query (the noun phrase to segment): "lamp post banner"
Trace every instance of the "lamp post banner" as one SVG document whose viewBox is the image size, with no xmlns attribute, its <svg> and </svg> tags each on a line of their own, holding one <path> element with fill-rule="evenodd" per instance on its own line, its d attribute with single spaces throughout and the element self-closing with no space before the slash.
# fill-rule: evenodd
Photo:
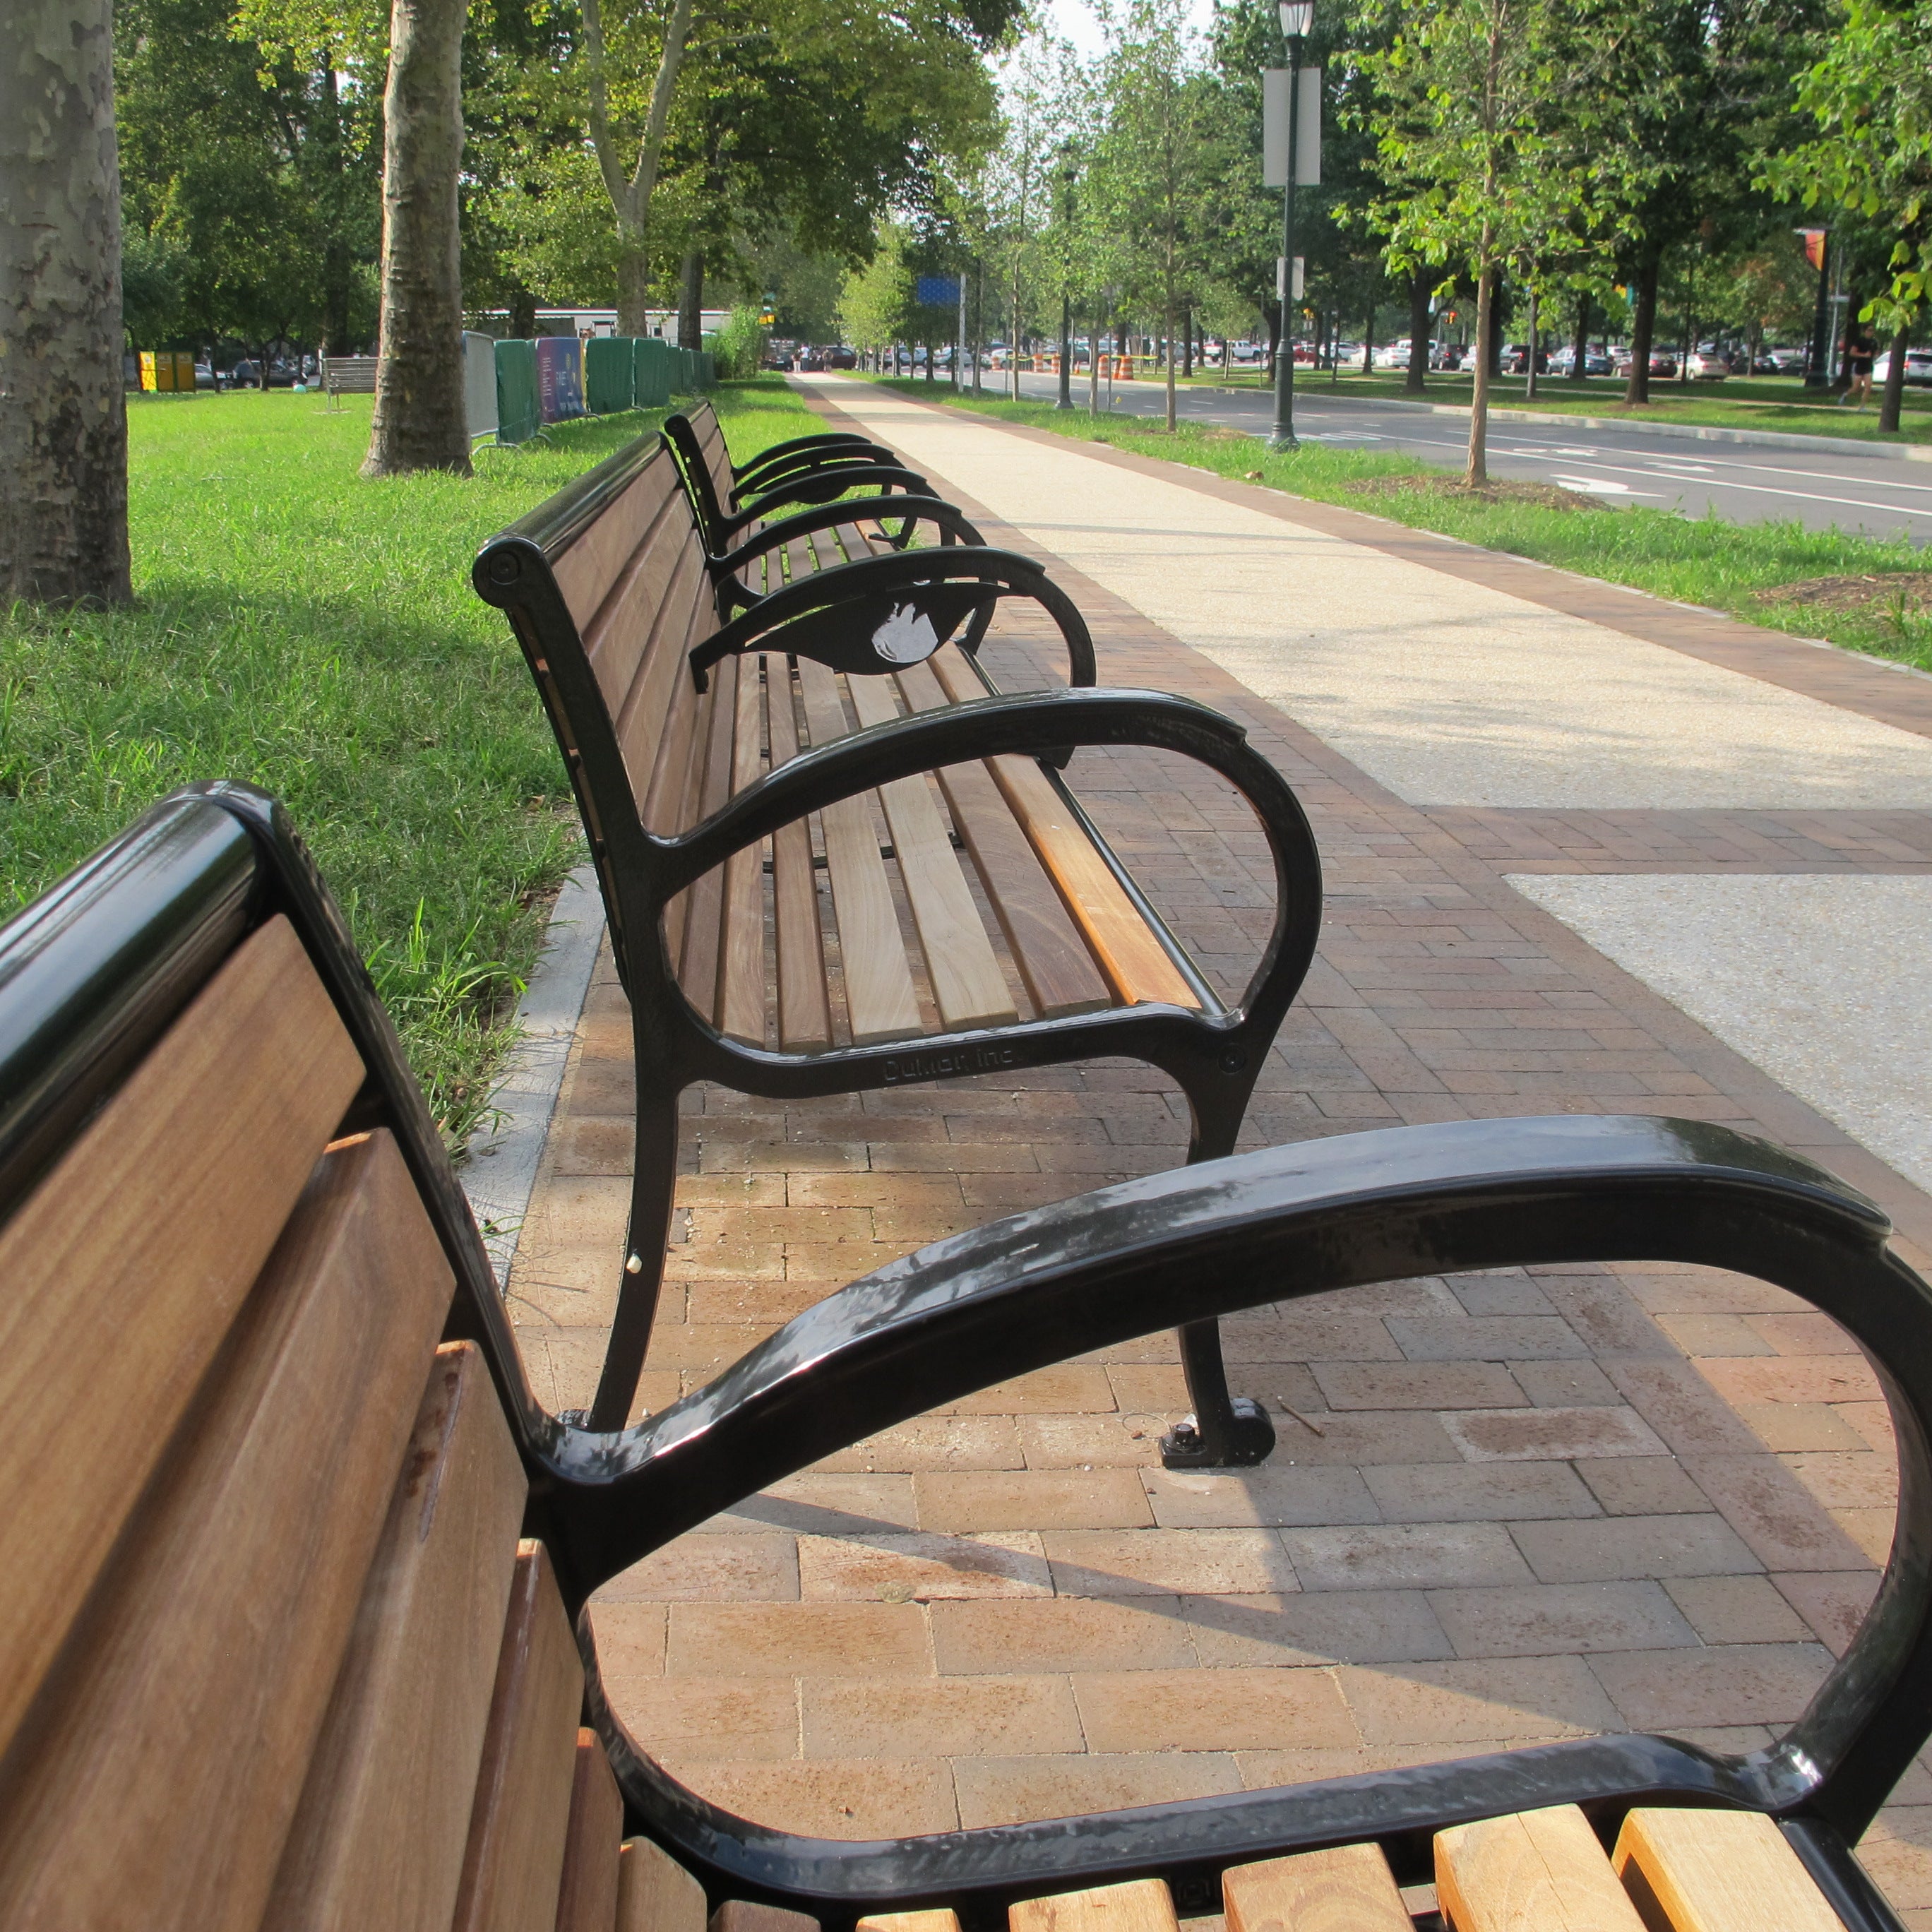
<svg viewBox="0 0 1932 1932">
<path fill-rule="evenodd" d="M 1263 118 L 1262 148 L 1263 186 L 1284 189 L 1288 183 L 1291 72 L 1286 69 L 1267 69 L 1262 74 Z"/>
<path fill-rule="evenodd" d="M 1319 67 L 1301 66 L 1297 70 L 1297 88 L 1294 180 L 1298 187 L 1317 186 L 1321 182 L 1322 70 Z"/>
</svg>

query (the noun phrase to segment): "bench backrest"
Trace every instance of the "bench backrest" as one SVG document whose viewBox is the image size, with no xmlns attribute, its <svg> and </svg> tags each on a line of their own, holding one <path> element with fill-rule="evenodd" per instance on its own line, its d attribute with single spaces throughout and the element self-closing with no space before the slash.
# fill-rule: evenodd
<svg viewBox="0 0 1932 1932">
<path fill-rule="evenodd" d="M 325 389 L 328 394 L 374 394 L 376 386 L 378 359 L 373 356 L 322 358 L 322 369 Z"/>
<path fill-rule="evenodd" d="M 243 820 L 206 798 L 172 802 L 7 928 L 1 944 L 0 1376 L 10 1423 L 0 1448 L 0 1745 L 9 1766 L 0 1821 L 0 1922 L 10 1925 L 223 1928 L 553 1924 L 568 1842 L 585 1687 L 569 1621 L 544 1545 L 520 1541 L 529 1484 L 492 1366 L 513 1358 L 449 1336 L 478 1319 L 474 1253 L 420 1182 L 428 1123 L 369 1106 L 383 1044 L 360 1040 L 288 911 L 266 908 L 256 835 Z M 602 1749 L 608 1859 L 614 1884 L 621 1810 Z"/>
</svg>

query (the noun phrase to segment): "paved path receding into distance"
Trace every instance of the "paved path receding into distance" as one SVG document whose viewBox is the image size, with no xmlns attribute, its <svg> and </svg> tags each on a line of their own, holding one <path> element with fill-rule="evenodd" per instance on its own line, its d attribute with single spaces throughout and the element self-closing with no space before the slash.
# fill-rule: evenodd
<svg viewBox="0 0 1932 1932">
<path fill-rule="evenodd" d="M 1700 442 L 1658 434 L 1639 424 L 1611 428 L 1492 421 L 1487 448 L 1492 473 L 1510 479 L 1556 483 L 1620 504 L 1641 504 L 1696 517 L 1711 512 L 1739 523 L 1795 519 L 1815 530 L 1838 527 L 1877 536 L 1905 536 L 1919 544 L 1932 540 L 1932 466 L 1833 449 L 1807 450 Z M 1466 418 L 1430 414 L 1384 401 L 1335 396 L 1318 376 L 1297 387 L 1297 431 L 1306 440 L 1414 456 L 1456 470 L 1463 466 L 1468 441 Z M 1188 418 L 1265 435 L 1273 424 L 1272 394 L 1257 390 L 1188 388 L 1179 392 L 1177 408 Z M 1103 405 L 1118 414 L 1165 415 L 1164 385 L 1136 380 L 1102 386 Z M 1022 392 L 1030 400 L 1057 399 L 1057 377 L 1022 373 Z M 1076 378 L 1076 406 L 1086 407 L 1086 383 Z"/>
<path fill-rule="evenodd" d="M 1932 740 L 1471 580 L 1293 520 L 1292 507 L 1249 508 L 1203 490 L 1180 466 L 1121 466 L 1083 448 L 836 380 L 815 386 L 870 430 L 1204 654 L 1408 802 L 1424 807 L 1604 812 L 1932 809 Z M 1834 880 L 1826 916 L 1809 899 L 1705 893 L 1696 880 L 1649 870 L 1635 877 L 1532 883 L 1546 908 L 1917 1180 L 1932 1180 L 1932 1098 L 1923 1086 L 1919 961 L 1932 957 L 1932 894 L 1894 878 Z"/>
</svg>

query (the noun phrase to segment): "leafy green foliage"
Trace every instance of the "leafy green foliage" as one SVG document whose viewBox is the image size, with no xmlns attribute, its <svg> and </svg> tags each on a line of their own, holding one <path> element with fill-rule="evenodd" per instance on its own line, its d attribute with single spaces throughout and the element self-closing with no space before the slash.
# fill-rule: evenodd
<svg viewBox="0 0 1932 1932">
<path fill-rule="evenodd" d="M 1788 151 L 1766 156 L 1763 178 L 1782 192 L 1801 197 L 1805 207 L 1852 210 L 1892 237 L 1889 285 L 1864 310 L 1890 330 L 1910 326 L 1923 310 L 1932 278 L 1932 6 L 1924 0 L 1850 0 L 1844 20 L 1820 59 L 1798 81 L 1796 105 L 1819 130 L 1814 137 Z"/>
<path fill-rule="evenodd" d="M 22 607 L 0 615 L 0 909 L 9 910 L 44 890 L 174 785 L 203 778 L 246 778 L 282 796 L 314 852 L 397 1018 L 445 1132 L 460 1141 L 477 1119 L 518 985 L 533 962 L 546 896 L 580 849 L 563 768 L 518 650 L 500 614 L 480 603 L 469 583 L 469 562 L 482 540 L 654 422 L 638 414 L 558 426 L 547 442 L 479 456 L 473 478 L 428 473 L 370 484 L 356 476 L 370 428 L 368 399 L 332 413 L 315 398 L 274 392 L 138 399 L 130 404 L 130 512 L 137 602 L 130 609 L 49 616 Z M 735 451 L 746 453 L 816 426 L 781 389 L 761 386 L 717 392 Z"/>
</svg>

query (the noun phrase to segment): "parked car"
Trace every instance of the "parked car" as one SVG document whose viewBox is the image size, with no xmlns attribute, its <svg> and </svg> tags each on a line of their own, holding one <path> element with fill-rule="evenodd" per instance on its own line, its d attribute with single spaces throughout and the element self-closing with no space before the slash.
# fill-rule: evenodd
<svg viewBox="0 0 1932 1932">
<path fill-rule="evenodd" d="M 1411 354 L 1411 342 L 1408 338 L 1387 344 L 1373 352 L 1373 367 L 1378 369 L 1392 370 L 1406 370 L 1408 366 Z"/>
<path fill-rule="evenodd" d="M 1464 367 L 1468 354 L 1464 346 L 1454 344 L 1438 344 L 1432 347 L 1430 363 L 1431 370 L 1448 372 L 1455 371 Z"/>
<path fill-rule="evenodd" d="M 859 358 L 855 350 L 844 345 L 832 345 L 824 348 L 817 352 L 820 359 L 820 366 L 826 369 L 843 370 L 856 369 Z M 946 359 L 950 359 L 950 352 Z"/>
<path fill-rule="evenodd" d="M 1648 359 L 1648 374 L 1654 378 L 1672 378 L 1677 374 L 1677 362 L 1674 356 L 1663 351 L 1653 351 Z M 1620 376 L 1629 375 L 1634 368 L 1634 353 L 1627 348 L 1618 350 L 1613 359 L 1613 374 Z"/>
<path fill-rule="evenodd" d="M 1700 350 L 1691 352 L 1686 360 L 1687 373 L 1691 380 L 1723 380 L 1732 373 L 1728 358 L 1712 350 Z"/>
<path fill-rule="evenodd" d="M 1528 371 L 1529 346 L 1524 344 L 1508 344 L 1503 350 L 1500 361 L 1501 371 L 1505 374 L 1524 374 Z M 1550 367 L 1549 352 L 1539 349 L 1537 353 L 1536 368 L 1538 373 L 1547 373 Z"/>
<path fill-rule="evenodd" d="M 1587 376 L 1610 376 L 1614 373 L 1612 359 L 1606 352 L 1586 349 L 1582 372 Z M 1568 376 L 1575 367 L 1574 344 L 1566 344 L 1550 354 L 1548 361 L 1549 374 Z"/>
<path fill-rule="evenodd" d="M 1932 349 L 1908 348 L 1905 357 L 1904 382 L 1909 385 L 1932 385 Z M 1892 357 L 1889 350 L 1875 360 L 1874 380 L 1875 385 L 1882 385 L 1889 378 Z"/>
</svg>

